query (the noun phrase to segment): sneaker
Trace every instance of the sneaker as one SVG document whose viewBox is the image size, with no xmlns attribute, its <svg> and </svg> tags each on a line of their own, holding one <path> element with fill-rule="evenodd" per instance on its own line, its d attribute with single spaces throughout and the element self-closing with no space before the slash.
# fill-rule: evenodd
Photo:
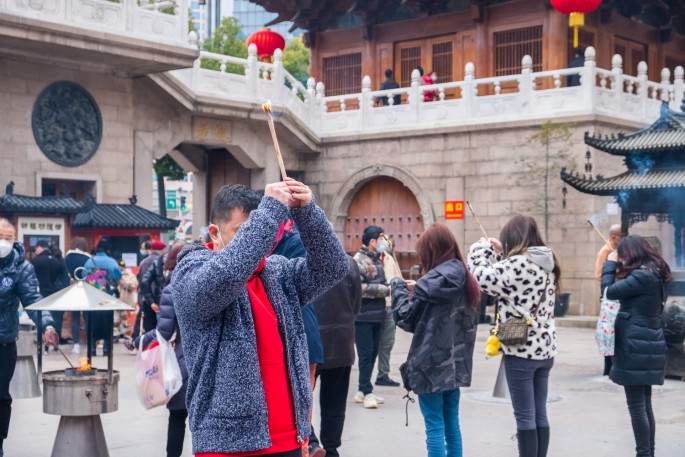
<svg viewBox="0 0 685 457">
<path fill-rule="evenodd" d="M 71 353 L 77 355 L 79 355 L 81 352 L 80 344 L 78 343 L 74 343 L 73 346 Z"/>
<path fill-rule="evenodd" d="M 373 395 L 378 405 L 379 404 L 384 404 L 384 399 L 381 397 L 377 395 L 372 393 L 371 395 Z"/>
<path fill-rule="evenodd" d="M 378 377 L 377 378 L 375 382 L 375 385 L 379 386 L 398 387 L 401 385 L 397 382 L 393 380 L 386 375 Z"/>
<path fill-rule="evenodd" d="M 371 393 L 364 396 L 363 403 L 364 408 L 369 409 L 375 409 L 378 407 L 378 403 L 375 396 Z"/>
<path fill-rule="evenodd" d="M 363 403 L 364 401 L 364 394 L 360 391 L 359 391 L 355 394 L 354 399 L 356 403 Z"/>
</svg>

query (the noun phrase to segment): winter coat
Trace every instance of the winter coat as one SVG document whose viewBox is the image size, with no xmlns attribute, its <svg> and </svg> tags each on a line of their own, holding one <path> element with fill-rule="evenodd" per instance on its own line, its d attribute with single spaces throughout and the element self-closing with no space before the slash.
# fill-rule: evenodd
<svg viewBox="0 0 685 457">
<path fill-rule="evenodd" d="M 68 274 L 71 279 L 75 280 L 75 270 L 80 267 L 84 267 L 86 263 L 91 257 L 90 255 L 84 252 L 77 249 L 67 251 L 65 258 L 65 262 Z M 78 276 L 83 278 L 83 274 L 81 271 Z"/>
<path fill-rule="evenodd" d="M 159 304 L 163 287 L 165 282 L 163 272 L 163 256 L 154 252 L 149 257 L 145 259 L 145 266 L 141 265 L 141 269 L 139 272 L 140 279 L 139 280 L 140 293 L 142 296 L 142 302 L 149 304 Z"/>
<path fill-rule="evenodd" d="M 512 317 L 521 316 L 527 319 L 534 315 L 534 320 L 529 327 L 528 340 L 524 345 L 502 345 L 503 354 L 530 359 L 545 360 L 554 357 L 557 352 L 557 341 L 554 316 L 554 311 L 556 280 L 554 273 L 554 258 L 551 250 L 545 246 L 529 247 L 524 255 L 517 255 L 501 260 L 501 254 L 496 253 L 488 241 L 472 244 L 468 257 L 468 267 L 485 293 L 496 297 L 496 305 L 502 324 Z"/>
<path fill-rule="evenodd" d="M 181 335 L 178 329 L 177 319 L 173 301 L 173 289 L 170 283 L 164 287 L 160 301 L 160 311 L 157 317 L 157 329 L 146 332 L 143 336 L 143 347 L 147 347 L 151 343 L 156 340 L 156 330 L 165 340 L 169 341 L 175 333 L 176 334 L 174 351 L 179 364 L 183 380 L 183 385 L 180 391 L 175 395 L 171 399 L 167 405 L 167 409 L 174 410 L 186 409 L 186 396 L 188 373 L 181 339 Z M 139 336 L 135 341 L 135 346 L 139 347 Z"/>
<path fill-rule="evenodd" d="M 388 286 L 384 273 L 383 265 L 380 260 L 380 253 L 370 251 L 367 246 L 362 245 L 359 251 L 355 254 L 354 259 L 357 263 L 360 273 L 362 288 L 362 308 L 356 319 L 357 322 L 361 322 L 382 323 L 385 319 L 385 299 L 389 294 L 390 290 Z"/>
<path fill-rule="evenodd" d="M 66 268 L 61 261 L 53 256 L 49 249 L 45 249 L 33 259 L 32 263 L 39 283 L 39 291 L 44 298 L 60 290 L 64 287 L 63 280 L 63 276 Z"/>
<path fill-rule="evenodd" d="M 258 208 L 251 213 L 234 238 L 222 251 L 216 252 L 196 245 L 186 247 L 180 254 L 172 278 L 174 304 L 183 342 L 188 372 L 187 405 L 194 452 L 238 452 L 265 449 L 271 446 L 267 420 L 267 410 L 257 353 L 256 335 L 246 283 L 265 257 L 271 252 L 281 223 L 289 214 L 289 209 L 272 197 L 263 197 Z M 288 260 L 281 256 L 269 256 L 260 275 L 265 291 L 277 317 L 285 353 L 299 439 L 307 438 L 310 433 L 309 415 L 312 403 L 306 342 L 300 308 L 338 282 L 348 271 L 344 250 L 321 209 L 312 202 L 304 208 L 290 209 L 290 214 L 297 225 L 308 257 Z"/>
<path fill-rule="evenodd" d="M 355 358 L 355 317 L 360 310 L 362 301 L 360 276 L 358 266 L 352 257 L 347 256 L 349 271 L 345 277 L 327 292 L 313 300 L 313 306 L 319 325 L 320 334 L 323 342 L 324 362 L 317 368 L 324 369 L 354 366 Z"/>
<path fill-rule="evenodd" d="M 466 268 L 462 262 L 455 259 L 443 263 L 431 270 L 417 281 L 412 296 L 404 280 L 395 277 L 391 283 L 393 312 L 397 326 L 406 331 L 414 334 L 407 358 L 407 373 L 411 388 L 420 395 L 442 392 L 470 386 L 478 316 L 477 310 L 468 304 L 466 288 L 467 281 Z"/>
<path fill-rule="evenodd" d="M 644 268 L 634 270 L 624 278 L 614 283 L 618 264 L 612 261 L 606 261 L 602 271 L 602 288 L 606 288 L 607 299 L 620 301 L 620 307 L 615 322 L 615 349 L 609 379 L 620 385 L 663 385 L 665 376 L 666 354 L 667 349 L 660 317 L 664 302 L 666 298 L 665 289 L 659 276 L 654 271 Z"/>
<path fill-rule="evenodd" d="M 15 241 L 13 249 L 7 257 L 0 259 L 0 344 L 15 342 L 18 338 L 19 324 L 18 313 L 19 303 L 26 307 L 42 299 L 33 265 L 25 259 L 25 251 L 22 244 Z M 43 329 L 54 324 L 51 313 L 43 310 L 41 322 Z M 29 316 L 38 327 L 38 311 L 27 310 Z"/>
</svg>

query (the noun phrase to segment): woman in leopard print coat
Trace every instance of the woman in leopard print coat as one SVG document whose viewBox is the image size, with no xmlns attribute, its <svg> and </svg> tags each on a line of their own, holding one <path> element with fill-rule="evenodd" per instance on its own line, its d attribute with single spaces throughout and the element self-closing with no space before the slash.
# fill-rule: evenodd
<svg viewBox="0 0 685 457">
<path fill-rule="evenodd" d="M 535 220 L 530 216 L 516 215 L 503 228 L 499 239 L 484 239 L 472 245 L 468 257 L 468 266 L 484 292 L 497 297 L 498 310 L 502 323 L 517 315 L 532 320 L 526 344 L 503 346 L 505 371 L 517 425 L 519 457 L 545 457 L 549 442 L 550 430 L 546 412 L 547 389 L 549 376 L 557 350 L 555 325 L 553 316 L 555 297 L 560 270 L 554 254 L 543 242 Z"/>
</svg>

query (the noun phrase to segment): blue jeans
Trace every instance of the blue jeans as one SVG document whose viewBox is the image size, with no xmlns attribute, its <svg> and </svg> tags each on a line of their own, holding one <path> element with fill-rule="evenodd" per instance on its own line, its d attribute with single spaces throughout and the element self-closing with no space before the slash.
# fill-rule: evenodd
<svg viewBox="0 0 685 457">
<path fill-rule="evenodd" d="M 460 390 L 458 388 L 453 390 L 431 394 L 419 395 L 419 404 L 425 422 L 428 457 L 462 457 L 462 441 L 459 423 L 459 410 Z"/>
<path fill-rule="evenodd" d="M 546 408 L 549 374 L 554 362 L 553 358 L 545 360 L 535 360 L 506 355 L 504 359 L 505 373 L 515 415 L 518 430 L 531 430 L 540 427 L 549 427 Z"/>
</svg>

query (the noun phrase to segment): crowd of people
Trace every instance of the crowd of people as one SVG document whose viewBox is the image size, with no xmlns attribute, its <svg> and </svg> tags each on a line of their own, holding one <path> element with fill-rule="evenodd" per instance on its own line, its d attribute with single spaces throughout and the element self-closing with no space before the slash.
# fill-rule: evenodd
<svg viewBox="0 0 685 457">
<path fill-rule="evenodd" d="M 522 342 L 500 344 L 516 425 L 519 457 L 546 457 L 551 435 L 546 406 L 549 379 L 558 349 L 553 309 L 561 278 L 559 262 L 530 216 L 516 215 L 502 228 L 499 238 L 483 238 L 470 246 L 466 257 L 448 226 L 437 223 L 426 229 L 416 243 L 420 274 L 416 281 L 405 278 L 394 255 L 393 241 L 379 226 L 366 226 L 359 251 L 350 258 L 306 185 L 289 178 L 266 186 L 263 195 L 244 185 L 223 186 L 215 196 L 205 243 L 174 242 L 170 247 L 158 240 L 144 243 L 140 252 L 145 255 L 137 276 L 111 257 L 111 243 L 102 238 L 91 256 L 83 238 L 75 237 L 67 256 L 40 240 L 31 264 L 11 222 L 0 218 L 0 362 L 0 446 L 7 437 L 11 407 L 9 384 L 16 359 L 17 310 L 67 286 L 84 266 L 88 282 L 132 304 L 136 294 L 140 310 L 126 347 L 132 352 L 150 345 L 158 336 L 173 341 L 183 378 L 183 388 L 168 402 L 167 456 L 181 456 L 188 420 L 195 457 L 298 456 L 337 456 L 342 440 L 350 379 L 356 351 L 359 374 L 354 401 L 367 409 L 377 409 L 385 400 L 374 393 L 374 386 L 400 386 L 389 374 L 396 327 L 413 334 L 406 362 L 400 368 L 402 385 L 417 394 L 425 426 L 428 457 L 462 456 L 462 440 L 459 421 L 460 388 L 471 385 L 476 334 L 483 295 L 494 297 L 497 326 L 516 320 L 526 323 Z M 637 457 L 654 456 L 655 424 L 651 403 L 651 386 L 664 383 L 665 343 L 659 317 L 671 278 L 669 266 L 640 236 L 621 237 L 620 228 L 611 227 L 611 242 L 598 254 L 597 271 L 607 297 L 621 302 L 616 325 L 616 350 L 605 373 L 624 389 L 635 436 Z M 56 346 L 63 329 L 60 313 L 43 313 L 46 344 Z M 93 323 L 94 340 L 112 338 L 114 317 L 102 311 Z M 321 423 L 318 437 L 312 426 L 312 391 L 319 382 Z M 74 312 L 71 333 L 74 353 L 80 353 L 81 316 Z M 377 360 L 378 376 L 371 382 Z"/>
</svg>

